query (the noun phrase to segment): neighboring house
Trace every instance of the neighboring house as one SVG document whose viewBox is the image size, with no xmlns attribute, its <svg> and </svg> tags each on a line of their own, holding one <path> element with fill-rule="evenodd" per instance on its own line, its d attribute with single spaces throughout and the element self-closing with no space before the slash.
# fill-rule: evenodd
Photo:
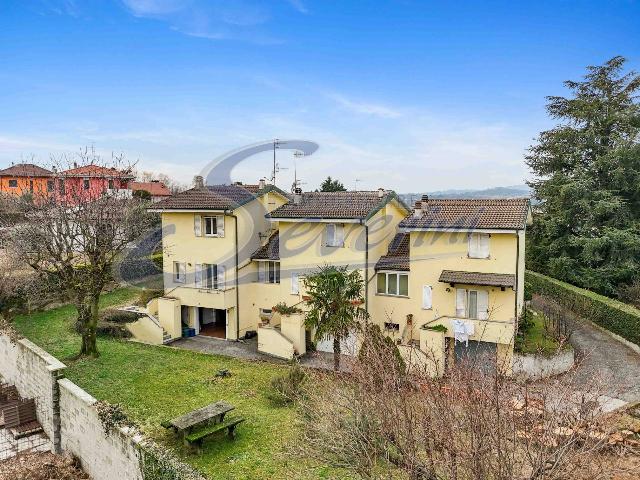
<svg viewBox="0 0 640 480">
<path fill-rule="evenodd" d="M 129 187 L 133 192 L 140 191 L 144 191 L 148 192 L 151 196 L 151 201 L 155 203 L 165 199 L 171 196 L 172 194 L 168 187 L 165 184 L 158 180 L 154 180 L 149 182 L 140 182 L 134 181 L 129 183 Z"/>
<path fill-rule="evenodd" d="M 129 183 L 135 178 L 129 170 L 121 170 L 95 165 L 83 165 L 59 173 L 57 180 L 57 193 L 59 197 L 68 203 L 72 203 L 84 200 L 96 198 L 106 193 L 110 193 L 129 189 Z"/>
<path fill-rule="evenodd" d="M 281 315 L 271 309 L 279 302 L 304 309 L 304 276 L 324 264 L 340 265 L 359 270 L 366 281 L 364 306 L 373 320 L 406 351 L 427 350 L 443 364 L 468 356 L 487 354 L 510 370 L 516 321 L 522 309 L 524 290 L 524 235 L 531 216 L 528 199 L 494 200 L 431 200 L 425 198 L 411 211 L 394 192 L 382 190 L 371 192 L 298 192 L 291 196 L 263 182 L 259 185 L 198 186 L 155 204 L 152 210 L 162 213 L 165 280 L 165 296 L 151 303 L 148 311 L 157 323 L 149 326 L 155 339 L 177 338 L 192 332 L 233 340 L 258 331 L 258 350 L 285 358 L 305 353 L 307 338 L 302 315 Z M 317 349 L 331 351 L 331 342 L 320 342 Z M 356 337 L 347 339 L 345 348 L 357 347 Z M 447 332 L 430 334 L 435 324 Z"/>
<path fill-rule="evenodd" d="M 39 196 L 49 196 L 53 194 L 55 190 L 55 173 L 51 171 L 33 164 L 24 163 L 13 165 L 7 169 L 0 170 L 0 192 L 7 194 L 20 196 L 28 193 Z"/>
</svg>

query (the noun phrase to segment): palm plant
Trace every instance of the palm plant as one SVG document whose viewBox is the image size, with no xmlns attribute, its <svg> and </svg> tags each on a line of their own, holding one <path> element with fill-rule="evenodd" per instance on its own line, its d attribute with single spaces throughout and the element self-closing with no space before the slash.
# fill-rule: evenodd
<svg viewBox="0 0 640 480">
<path fill-rule="evenodd" d="M 341 343 L 358 325 L 359 321 L 368 317 L 366 310 L 362 308 L 364 283 L 359 271 L 355 270 L 349 272 L 347 267 L 339 267 L 326 265 L 319 268 L 319 270 L 305 277 L 304 282 L 307 293 L 306 301 L 308 308 L 305 319 L 306 328 L 315 329 L 315 338 L 320 341 L 327 340 L 333 337 L 334 369 L 339 370 L 340 365 Z"/>
</svg>

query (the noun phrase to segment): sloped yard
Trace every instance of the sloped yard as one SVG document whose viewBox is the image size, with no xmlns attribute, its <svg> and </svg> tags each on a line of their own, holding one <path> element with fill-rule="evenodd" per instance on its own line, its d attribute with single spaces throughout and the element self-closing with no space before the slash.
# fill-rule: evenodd
<svg viewBox="0 0 640 480">
<path fill-rule="evenodd" d="M 122 404 L 129 416 L 139 424 L 146 433 L 162 443 L 172 446 L 183 458 L 213 479 L 234 479 L 345 478 L 343 472 L 337 473 L 290 454 L 290 446 L 294 442 L 297 414 L 293 408 L 274 406 L 265 394 L 273 377 L 284 372 L 286 367 L 267 363 L 235 359 L 164 347 L 149 346 L 132 342 L 100 338 L 98 347 L 102 355 L 97 359 L 71 360 L 79 349 L 80 339 L 72 330 L 75 313 L 74 307 L 65 306 L 54 310 L 22 316 L 16 319 L 16 328 L 24 335 L 69 365 L 66 376 L 99 399 Z M 237 439 L 233 442 L 223 437 L 206 443 L 202 456 L 184 454 L 179 444 L 160 426 L 161 422 L 222 398 L 235 405 L 237 413 L 248 420 L 238 428 Z M 102 307 L 124 304 L 133 300 L 138 292 L 132 289 L 120 289 L 105 295 L 102 301 Z M 222 379 L 214 376 L 219 369 L 229 369 L 233 376 Z"/>
</svg>

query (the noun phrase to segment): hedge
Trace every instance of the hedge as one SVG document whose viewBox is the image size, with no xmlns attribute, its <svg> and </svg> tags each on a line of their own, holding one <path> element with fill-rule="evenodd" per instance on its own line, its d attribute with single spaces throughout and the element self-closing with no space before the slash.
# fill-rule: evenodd
<svg viewBox="0 0 640 480">
<path fill-rule="evenodd" d="M 635 344 L 640 345 L 640 310 L 632 306 L 616 300 L 572 285 L 536 272 L 527 271 L 525 275 L 525 281 L 531 285 L 532 292 L 549 297 L 564 307 Z"/>
</svg>

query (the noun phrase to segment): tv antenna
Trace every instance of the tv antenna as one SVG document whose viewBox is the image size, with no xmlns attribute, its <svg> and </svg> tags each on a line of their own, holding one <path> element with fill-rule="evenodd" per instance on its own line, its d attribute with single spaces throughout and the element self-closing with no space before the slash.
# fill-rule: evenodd
<svg viewBox="0 0 640 480">
<path fill-rule="evenodd" d="M 357 184 L 363 180 L 356 178 L 354 181 L 354 191 L 357 191 Z"/>
<path fill-rule="evenodd" d="M 294 159 L 294 181 L 292 185 L 291 192 L 295 193 L 297 189 L 301 187 L 301 185 L 306 184 L 306 182 L 303 182 L 297 178 L 297 164 L 296 160 L 297 158 L 305 156 L 305 153 L 301 151 L 296 151 L 293 153 Z"/>
</svg>

